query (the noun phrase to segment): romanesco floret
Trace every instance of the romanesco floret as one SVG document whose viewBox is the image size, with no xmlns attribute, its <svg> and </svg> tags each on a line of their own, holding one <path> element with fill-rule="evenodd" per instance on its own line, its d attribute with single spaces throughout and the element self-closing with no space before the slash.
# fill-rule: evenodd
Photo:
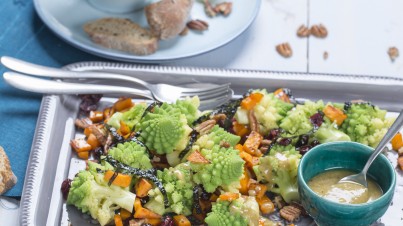
<svg viewBox="0 0 403 226">
<path fill-rule="evenodd" d="M 200 112 L 198 109 L 200 105 L 200 101 L 198 97 L 197 96 L 191 97 L 193 98 L 187 97 L 186 99 L 182 100 L 177 100 L 175 104 L 171 105 L 175 108 L 178 108 L 182 114 L 183 114 L 186 116 L 188 125 L 190 125 L 200 116 Z"/>
<path fill-rule="evenodd" d="M 122 121 L 132 129 L 140 120 L 147 106 L 145 103 L 138 103 L 132 107 L 127 111 L 122 113 L 120 112 L 116 112 L 108 119 L 107 124 L 115 128 L 115 129 L 119 129 L 120 127 L 120 121 Z"/>
<path fill-rule="evenodd" d="M 391 125 L 393 123 L 393 119 L 385 117 L 387 111 L 379 109 L 379 108 L 368 103 L 357 103 L 352 105 L 346 112 L 347 116 L 342 125 L 342 129 L 346 134 L 350 136 L 351 140 L 373 147 L 377 146 L 380 141 L 386 133 L 388 129 Z"/>
<path fill-rule="evenodd" d="M 119 143 L 116 147 L 109 149 L 109 150 L 108 154 L 118 161 L 134 168 L 147 169 L 153 168 L 152 167 L 151 162 L 149 158 L 149 154 L 147 153 L 146 148 L 137 143 L 133 141 L 129 141 L 131 142 Z"/>
<path fill-rule="evenodd" d="M 256 90 L 252 92 L 258 92 L 264 95 L 263 97 L 256 105 L 253 109 L 255 114 L 256 119 L 261 126 L 261 131 L 266 132 L 271 129 L 279 127 L 279 122 L 284 118 L 288 111 L 292 109 L 294 105 L 290 103 L 285 102 L 275 97 L 274 93 L 269 93 L 264 89 L 262 90 Z M 238 122 L 242 124 L 249 124 L 248 116 L 248 111 L 239 107 L 235 116 L 235 117 Z"/>
<path fill-rule="evenodd" d="M 168 199 L 170 204 L 169 208 L 164 208 L 163 196 L 158 188 L 151 189 L 148 194 L 151 200 L 144 206 L 149 209 L 161 215 L 168 212 L 174 212 L 177 214 L 190 215 L 192 212 L 193 198 L 193 190 L 192 173 L 190 167 L 188 163 L 182 163 L 173 168 L 166 169 L 157 172 L 157 176 L 161 181 L 167 193 Z"/>
<path fill-rule="evenodd" d="M 183 150 L 186 146 L 189 139 L 189 135 L 192 130 L 187 124 L 187 120 L 185 115 L 181 113 L 179 109 L 175 108 L 165 102 L 161 107 L 155 107 L 153 112 L 149 112 L 141 119 L 140 124 L 140 136 L 146 145 L 150 150 L 155 150 L 159 154 L 165 154 L 173 152 L 175 150 Z"/>
<path fill-rule="evenodd" d="M 297 135 L 305 134 L 312 130 L 313 126 L 310 120 L 310 117 L 319 111 L 323 110 L 324 106 L 324 102 L 320 100 L 316 102 L 307 101 L 302 105 L 298 105 L 292 110 L 288 112 L 285 118 L 281 120 L 280 127 L 282 128 L 290 134 Z"/>
<path fill-rule="evenodd" d="M 123 208 L 130 212 L 132 212 L 136 195 L 118 186 L 112 185 L 110 186 L 98 184 L 95 180 L 93 175 L 88 171 L 80 171 L 73 180 L 70 189 L 67 200 L 67 204 L 74 205 L 84 213 L 89 212 L 92 218 L 97 219 L 102 226 L 108 224 L 113 219 L 116 209 Z"/>
<path fill-rule="evenodd" d="M 219 145 L 223 143 L 221 142 L 224 142 L 228 144 L 232 147 L 233 147 L 239 142 L 241 138 L 240 137 L 230 133 L 226 131 L 222 128 L 217 125 L 215 125 L 209 132 L 208 134 L 203 135 L 199 137 L 195 143 L 195 144 L 199 146 L 199 148 L 205 148 L 210 149 L 215 145 Z"/>
<path fill-rule="evenodd" d="M 227 201 L 222 201 L 218 200 L 217 202 L 213 204 L 211 212 L 207 214 L 207 218 L 206 216 L 205 221 L 209 226 L 248 226 L 248 222 L 245 215 L 245 218 L 244 215 L 234 210 L 232 210 L 236 208 L 231 208 L 232 204 L 231 202 Z"/>
<path fill-rule="evenodd" d="M 342 131 L 337 129 L 335 124 L 334 123 L 332 124 L 324 124 L 321 126 L 319 128 L 314 134 L 314 138 L 320 142 L 320 143 L 324 143 L 338 141 L 351 141 L 350 137 Z"/>
<path fill-rule="evenodd" d="M 296 149 L 290 145 L 288 145 L 292 147 L 285 151 L 277 150 L 274 146 L 270 151 L 269 155 L 259 158 L 259 164 L 253 168 L 259 182 L 266 183 L 268 190 L 281 195 L 284 199 L 288 203 L 294 200 L 298 200 L 299 199 L 297 183 L 297 173 L 298 167 L 301 157 L 298 151 L 294 150 Z"/>
<path fill-rule="evenodd" d="M 215 145 L 212 149 L 202 149 L 201 153 L 206 159 L 210 161 L 210 164 L 195 163 L 191 163 L 192 169 L 195 173 L 193 177 L 195 183 L 203 185 L 204 189 L 208 192 L 214 192 L 218 186 L 227 185 L 232 185 L 236 186 L 235 182 L 239 182 L 239 181 L 243 174 L 243 168 L 244 162 L 239 155 L 238 151 L 232 148 L 233 147 L 228 148 L 220 147 L 219 145 Z"/>
</svg>

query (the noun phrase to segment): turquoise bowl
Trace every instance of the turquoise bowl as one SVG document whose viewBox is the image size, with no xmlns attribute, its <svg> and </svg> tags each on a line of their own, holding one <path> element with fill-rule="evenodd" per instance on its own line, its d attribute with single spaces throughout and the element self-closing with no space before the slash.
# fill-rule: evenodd
<svg viewBox="0 0 403 226">
<path fill-rule="evenodd" d="M 362 204 L 341 204 L 327 200 L 319 196 L 308 187 L 307 183 L 310 179 L 318 174 L 330 169 L 341 168 L 359 172 L 363 168 L 373 149 L 367 146 L 353 142 L 333 142 L 319 145 L 307 152 L 303 157 L 300 162 L 298 170 L 298 185 L 300 197 L 302 204 L 306 210 L 319 226 L 362 226 L 369 225 L 378 220 L 387 210 L 392 200 L 396 183 L 396 177 L 394 168 L 386 157 L 382 154 L 378 156 L 369 169 L 368 173 L 380 186 L 384 193 L 380 198 L 371 202 Z"/>
</svg>

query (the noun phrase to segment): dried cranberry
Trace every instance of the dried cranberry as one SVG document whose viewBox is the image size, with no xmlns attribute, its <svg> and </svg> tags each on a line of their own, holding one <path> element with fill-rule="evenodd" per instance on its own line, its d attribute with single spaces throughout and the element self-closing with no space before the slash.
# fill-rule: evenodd
<svg viewBox="0 0 403 226">
<path fill-rule="evenodd" d="M 279 137 L 282 132 L 283 134 L 283 130 L 281 128 L 278 128 L 270 130 L 268 136 L 267 134 L 267 139 L 272 140 L 274 140 Z"/>
<path fill-rule="evenodd" d="M 297 149 L 301 155 L 303 155 L 307 152 L 313 147 L 309 145 L 305 145 L 303 146 L 302 146 L 298 148 Z"/>
<path fill-rule="evenodd" d="M 71 189 L 71 184 L 72 180 L 70 179 L 65 179 L 62 183 L 61 187 L 61 191 L 64 199 L 67 200 L 67 198 L 69 193 L 70 187 Z"/>
<path fill-rule="evenodd" d="M 299 147 L 307 145 L 309 140 L 309 136 L 305 134 L 301 135 L 300 134 L 298 141 L 297 141 L 295 146 L 298 148 Z"/>
<path fill-rule="evenodd" d="M 159 225 L 162 226 L 172 226 L 174 225 L 173 218 L 171 216 L 167 215 L 163 217 L 163 220 L 161 224 Z"/>
<path fill-rule="evenodd" d="M 313 140 L 310 145 L 313 147 L 314 147 L 320 144 L 321 143 L 317 140 Z"/>
<path fill-rule="evenodd" d="M 321 112 L 319 112 L 315 114 L 310 117 L 310 119 L 311 123 L 315 126 L 313 127 L 320 127 L 323 122 L 324 118 L 323 117 L 323 113 Z"/>
<path fill-rule="evenodd" d="M 286 146 L 290 144 L 291 144 L 292 140 L 289 138 L 281 138 L 277 143 L 282 146 Z"/>
</svg>

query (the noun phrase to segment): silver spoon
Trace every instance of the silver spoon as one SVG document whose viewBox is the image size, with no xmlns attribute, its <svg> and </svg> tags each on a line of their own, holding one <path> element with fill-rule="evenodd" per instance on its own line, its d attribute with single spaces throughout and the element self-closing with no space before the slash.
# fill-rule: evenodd
<svg viewBox="0 0 403 226">
<path fill-rule="evenodd" d="M 376 158 L 382 151 L 384 148 L 390 141 L 401 128 L 403 124 L 403 110 L 401 110 L 399 115 L 395 121 L 389 129 L 378 145 L 367 161 L 363 169 L 360 173 L 352 175 L 343 178 L 338 182 L 341 183 L 357 183 L 362 185 L 366 187 L 367 188 L 368 186 L 366 176 L 368 170 L 370 166 Z"/>
</svg>

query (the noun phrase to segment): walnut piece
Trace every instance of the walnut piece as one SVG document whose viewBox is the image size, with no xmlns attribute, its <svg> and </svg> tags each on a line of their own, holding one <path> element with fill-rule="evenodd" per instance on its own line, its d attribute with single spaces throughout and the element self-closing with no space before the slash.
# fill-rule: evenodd
<svg viewBox="0 0 403 226">
<path fill-rule="evenodd" d="M 278 53 L 282 56 L 286 58 L 288 58 L 292 56 L 292 50 L 288 42 L 284 42 L 286 43 L 282 43 L 276 46 L 276 49 Z"/>
<path fill-rule="evenodd" d="M 301 210 L 294 206 L 290 205 L 283 207 L 280 211 L 280 216 L 287 220 L 287 221 L 292 222 L 296 220 L 300 216 L 301 212 Z"/>
<path fill-rule="evenodd" d="M 395 47 L 391 47 L 387 50 L 389 51 L 387 52 L 392 62 L 396 61 L 395 60 L 399 55 L 399 50 Z"/>
<path fill-rule="evenodd" d="M 321 24 L 317 25 L 313 25 L 310 30 L 310 33 L 313 35 L 318 38 L 323 38 L 327 37 L 328 33 L 328 32 L 325 26 Z"/>
<path fill-rule="evenodd" d="M 215 17 L 217 13 L 217 12 L 213 6 L 211 4 L 209 0 L 203 0 L 205 13 L 210 17 Z"/>
<path fill-rule="evenodd" d="M 251 131 L 259 132 L 259 125 L 258 123 L 253 109 L 251 109 L 250 111 L 249 109 L 248 116 L 249 124 Z"/>
<path fill-rule="evenodd" d="M 187 27 L 192 30 L 202 31 L 207 30 L 209 25 L 208 24 L 208 23 L 202 20 L 196 19 L 198 20 L 191 20 L 191 21 L 187 23 Z"/>
<path fill-rule="evenodd" d="M 323 54 L 323 59 L 326 60 L 328 59 L 328 53 L 326 50 Z"/>
<path fill-rule="evenodd" d="M 310 35 L 310 31 L 305 25 L 301 25 L 298 29 L 297 32 L 297 36 L 302 38 L 303 37 L 308 37 Z"/>
<path fill-rule="evenodd" d="M 214 7 L 214 9 L 215 11 L 220 13 L 224 15 L 225 16 L 227 16 L 231 13 L 232 9 L 232 2 L 223 2 L 218 4 Z"/>
</svg>

